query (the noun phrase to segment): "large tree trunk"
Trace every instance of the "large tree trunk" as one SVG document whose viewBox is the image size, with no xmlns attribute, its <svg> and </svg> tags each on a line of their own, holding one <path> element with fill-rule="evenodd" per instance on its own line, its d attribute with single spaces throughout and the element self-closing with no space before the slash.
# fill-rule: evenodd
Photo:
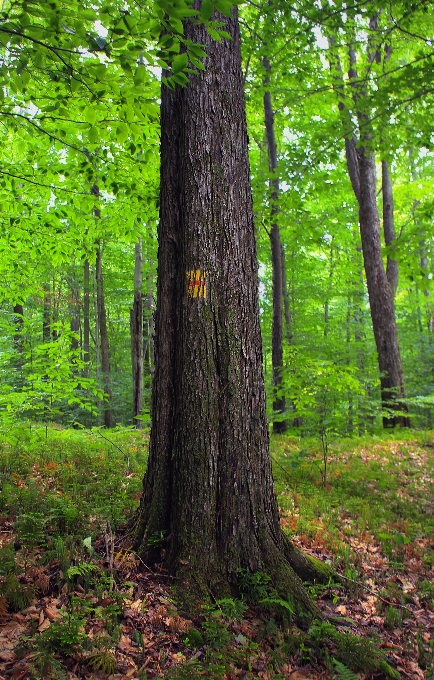
<svg viewBox="0 0 434 680">
<path fill-rule="evenodd" d="M 173 91 L 162 85 L 161 108 L 161 174 L 155 358 L 152 404 L 152 423 L 149 458 L 141 502 L 134 528 L 136 550 L 148 565 L 158 560 L 166 570 L 193 581 L 196 593 L 210 585 L 215 595 L 237 585 L 239 568 L 268 572 L 282 596 L 291 593 L 302 611 L 321 616 L 287 561 L 303 576 L 318 576 L 310 561 L 290 544 L 281 531 L 269 457 L 258 299 L 258 277 L 249 170 L 238 22 L 235 9 L 233 19 L 222 19 L 233 40 L 212 42 L 204 27 L 186 21 L 185 38 L 206 45 L 205 72 L 191 76 L 188 86 Z"/>
<path fill-rule="evenodd" d="M 139 417 L 143 406 L 143 371 L 144 363 L 143 340 L 143 307 L 142 284 L 142 244 L 140 240 L 135 247 L 134 293 L 133 307 L 130 312 L 131 349 L 132 361 L 133 387 L 133 422 L 136 429 L 142 429 L 142 421 Z"/>
<path fill-rule="evenodd" d="M 114 427 L 113 411 L 112 413 L 111 402 L 112 394 L 111 390 L 110 371 L 109 346 L 106 311 L 103 285 L 102 258 L 100 243 L 98 240 L 97 244 L 96 267 L 97 310 L 98 310 L 99 333 L 101 346 L 101 368 L 103 376 L 104 389 L 106 397 L 106 401 L 104 405 L 104 423 L 107 428 Z"/>
<path fill-rule="evenodd" d="M 396 238 L 394 224 L 394 215 L 393 192 L 392 182 L 387 161 L 382 160 L 382 187 L 383 209 L 383 229 L 386 247 L 388 247 L 392 245 Z M 399 270 L 397 261 L 388 253 L 387 258 L 386 275 L 392 294 L 392 298 L 394 298 L 398 284 Z"/>
<path fill-rule="evenodd" d="M 273 409 L 276 414 L 280 414 L 279 419 L 273 421 L 273 432 L 280 434 L 286 431 L 287 427 L 286 421 L 282 419 L 285 411 L 285 398 L 283 394 L 282 376 L 283 362 L 283 320 L 282 316 L 283 288 L 283 268 L 280 229 L 276 219 L 279 211 L 278 201 L 279 197 L 279 179 L 276 174 L 278 166 L 276 141 L 275 137 L 274 120 L 270 91 L 265 91 L 264 96 L 264 113 L 267 143 L 269 166 L 270 172 L 274 174 L 270 182 L 272 188 L 271 201 L 271 228 L 270 233 L 272 264 L 273 298 L 272 345 L 272 359 L 274 392 L 273 397 Z M 269 84 L 271 67 L 268 58 L 264 57 L 264 65 L 266 72 L 266 84 Z"/>
</svg>

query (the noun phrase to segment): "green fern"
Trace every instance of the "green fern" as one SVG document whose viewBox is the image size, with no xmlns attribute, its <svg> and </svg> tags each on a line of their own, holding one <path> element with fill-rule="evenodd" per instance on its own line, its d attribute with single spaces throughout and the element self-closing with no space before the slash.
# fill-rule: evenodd
<svg viewBox="0 0 434 680">
<path fill-rule="evenodd" d="M 333 658 L 332 661 L 336 671 L 337 677 L 338 675 L 339 680 L 359 680 L 357 676 L 347 667 L 337 659 Z"/>
<path fill-rule="evenodd" d="M 106 650 L 100 650 L 89 655 L 86 660 L 87 664 L 95 671 L 101 671 L 102 673 L 110 675 L 113 674 L 116 668 L 117 662 L 115 655 L 113 650 Z"/>
<path fill-rule="evenodd" d="M 85 577 L 91 574 L 91 573 L 99 570 L 99 567 L 95 564 L 86 562 L 82 562 L 69 568 L 66 573 L 68 580 L 72 579 L 75 576 L 80 576 Z"/>
<path fill-rule="evenodd" d="M 225 617 L 231 620 L 237 620 L 242 619 L 247 609 L 247 605 L 241 600 L 229 598 L 224 598 L 217 601 L 217 604 L 220 609 Z"/>
<path fill-rule="evenodd" d="M 291 619 L 294 613 L 293 609 L 289 602 L 280 598 L 276 597 L 268 597 L 259 601 L 259 605 L 282 619 Z"/>
<path fill-rule="evenodd" d="M 0 595 L 4 596 L 10 604 L 13 610 L 17 612 L 28 607 L 31 602 L 34 598 L 36 593 L 36 588 L 34 584 L 24 584 L 20 583 L 15 575 L 9 573 L 0 588 Z"/>
</svg>

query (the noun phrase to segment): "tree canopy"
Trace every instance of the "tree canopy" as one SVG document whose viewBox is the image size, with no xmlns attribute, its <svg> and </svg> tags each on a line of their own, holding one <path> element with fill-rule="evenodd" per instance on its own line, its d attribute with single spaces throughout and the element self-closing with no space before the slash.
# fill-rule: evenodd
<svg viewBox="0 0 434 680">
<path fill-rule="evenodd" d="M 272 390 L 271 367 L 272 277 L 269 240 L 273 178 L 280 178 L 279 209 L 277 216 L 286 273 L 286 304 L 281 392 L 286 398 L 285 414 L 272 414 L 273 394 L 268 400 L 269 418 L 284 418 L 299 432 L 341 432 L 375 427 L 380 412 L 378 372 L 358 232 L 358 210 L 345 159 L 345 144 L 369 140 L 368 148 L 376 154 L 377 192 L 381 192 L 381 161 L 387 161 L 393 186 L 395 239 L 381 250 L 385 266 L 390 258 L 400 267 L 395 309 L 408 403 L 416 423 L 430 423 L 432 395 L 432 217 L 433 213 L 432 164 L 432 9 L 430 3 L 393 2 L 387 9 L 379 3 L 273 3 L 248 2 L 240 7 L 245 92 L 247 96 L 251 170 L 259 260 L 261 318 L 267 386 Z M 28 1 L 3 3 L 0 21 L 2 156 L 0 171 L 2 304 L 2 396 L 6 424 L 11 413 L 49 414 L 66 422 L 77 419 L 84 424 L 100 423 L 103 385 L 96 314 L 95 265 L 98 241 L 101 245 L 111 359 L 113 402 L 117 422 L 131 422 L 132 405 L 128 310 L 133 302 L 134 245 L 142 238 L 144 312 L 151 335 L 155 290 L 158 202 L 159 105 L 161 70 L 169 87 L 183 87 L 192 72 L 203 70 L 204 47 L 185 38 L 183 19 L 205 24 L 212 40 L 226 39 L 221 21 L 213 19 L 214 9 L 228 17 L 233 3 L 204 1 L 197 10 L 186 0 L 143 2 Z M 271 94 L 279 168 L 269 172 L 262 100 L 265 89 Z M 90 262 L 90 362 L 83 351 L 84 262 Z M 142 418 L 147 419 L 152 362 L 148 353 Z M 50 333 L 42 333 L 44 314 Z M 78 348 L 71 342 L 78 332 Z M 71 385 L 67 395 L 60 386 Z M 78 321 L 71 331 L 71 317 Z"/>
</svg>

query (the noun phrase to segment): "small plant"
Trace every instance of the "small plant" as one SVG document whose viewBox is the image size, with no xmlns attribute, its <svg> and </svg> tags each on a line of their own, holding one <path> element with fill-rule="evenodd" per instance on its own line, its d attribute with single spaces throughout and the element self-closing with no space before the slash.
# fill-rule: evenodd
<svg viewBox="0 0 434 680">
<path fill-rule="evenodd" d="M 420 584 L 418 589 L 419 593 L 419 597 L 420 601 L 432 604 L 434 601 L 434 584 L 426 579 L 424 579 Z"/>
<path fill-rule="evenodd" d="M 36 588 L 34 584 L 27 583 L 22 584 L 14 574 L 8 574 L 0 586 L 0 596 L 2 596 L 11 607 L 13 611 L 17 612 L 28 607 L 35 596 L 36 592 Z"/>
<path fill-rule="evenodd" d="M 161 547 L 164 543 L 167 532 L 166 530 L 162 530 L 158 531 L 155 531 L 152 535 L 148 537 L 147 542 L 148 546 L 156 549 L 157 548 Z"/>
<path fill-rule="evenodd" d="M 348 668 L 342 663 L 338 660 L 333 658 L 332 661 L 337 675 L 340 680 L 359 680 L 357 676 Z"/>
<path fill-rule="evenodd" d="M 61 572 L 66 575 L 68 570 L 70 566 L 70 556 L 67 550 L 66 545 L 62 537 L 56 537 L 53 542 L 54 546 L 54 550 L 58 561 Z"/>
<path fill-rule="evenodd" d="M 217 604 L 220 609 L 225 617 L 231 620 L 241 620 L 247 610 L 247 605 L 241 600 L 229 598 L 224 598 L 217 601 Z"/>
<path fill-rule="evenodd" d="M 241 591 L 246 598 L 246 600 L 254 604 L 258 604 L 260 600 L 264 600 L 268 597 L 270 590 L 270 576 L 262 572 L 252 572 L 247 569 L 238 569 L 239 579 L 239 586 Z"/>
<path fill-rule="evenodd" d="M 183 640 L 184 644 L 188 647 L 195 649 L 201 648 L 205 643 L 205 641 L 201 633 L 195 627 L 191 627 L 186 635 Z"/>
<path fill-rule="evenodd" d="M 61 621 L 56 621 L 51 624 L 50 628 L 42 632 L 39 639 L 41 648 L 51 652 L 61 652 L 67 655 L 73 654 L 86 637 L 84 626 L 85 621 L 81 616 L 74 612 L 68 612 Z"/>
<path fill-rule="evenodd" d="M 385 610 L 385 616 L 384 627 L 388 630 L 392 630 L 396 628 L 401 628 L 403 619 L 401 612 L 396 608 L 392 606 L 388 605 Z"/>
<path fill-rule="evenodd" d="M 73 566 L 68 568 L 66 572 L 66 579 L 68 583 L 72 583 L 76 577 L 83 581 L 85 591 L 87 591 L 90 579 L 92 574 L 100 571 L 99 567 L 95 564 L 90 562 L 80 562 Z"/>
<path fill-rule="evenodd" d="M 13 549 L 8 545 L 4 545 L 0 550 L 0 575 L 6 575 L 14 572 L 15 568 L 15 553 Z"/>
<path fill-rule="evenodd" d="M 46 680 L 49 678 L 53 680 L 65 680 L 67 676 L 65 667 L 63 665 L 58 659 L 54 657 L 52 652 L 41 645 L 37 645 L 36 650 L 30 655 L 31 665 L 31 677 L 37 680 Z"/>
<path fill-rule="evenodd" d="M 109 675 L 114 673 L 117 663 L 116 657 L 113 650 L 107 649 L 103 649 L 92 653 L 86 658 L 86 663 L 95 671 L 100 671 L 105 674 Z"/>
<path fill-rule="evenodd" d="M 206 644 L 213 650 L 219 650 L 227 646 L 231 638 L 231 635 L 223 621 L 221 620 L 222 616 L 222 612 L 214 607 L 207 606 L 203 606 L 202 611 L 206 618 L 202 625 Z"/>
<path fill-rule="evenodd" d="M 259 601 L 258 604 L 263 608 L 268 610 L 282 621 L 284 625 L 288 625 L 291 621 L 294 614 L 294 610 L 290 603 L 287 601 L 277 597 L 268 597 Z"/>
<path fill-rule="evenodd" d="M 49 520 L 42 512 L 27 512 L 18 516 L 15 522 L 14 527 L 18 538 L 24 543 L 31 546 L 36 546 L 41 544 L 44 542 L 46 533 L 46 525 Z"/>
</svg>

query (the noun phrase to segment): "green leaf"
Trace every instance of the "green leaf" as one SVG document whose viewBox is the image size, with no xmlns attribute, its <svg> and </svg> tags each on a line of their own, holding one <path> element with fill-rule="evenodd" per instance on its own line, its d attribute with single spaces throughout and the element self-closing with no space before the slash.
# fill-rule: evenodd
<svg viewBox="0 0 434 680">
<path fill-rule="evenodd" d="M 215 0 L 215 6 L 218 11 L 222 14 L 228 17 L 232 17 L 232 11 L 233 3 L 228 0 Z"/>
<path fill-rule="evenodd" d="M 209 21 L 211 18 L 213 14 L 214 10 L 214 5 L 212 1 L 210 0 L 203 0 L 200 12 L 200 19 L 203 21 Z"/>
<path fill-rule="evenodd" d="M 187 53 L 183 53 L 178 55 L 173 59 L 172 66 L 172 70 L 174 74 L 175 74 L 183 70 L 188 64 L 188 55 Z"/>
<path fill-rule="evenodd" d="M 149 76 L 148 70 L 147 69 L 145 65 L 139 64 L 135 72 L 134 77 L 134 84 L 137 85 L 143 83 Z"/>
<path fill-rule="evenodd" d="M 97 13 L 92 9 L 83 9 L 79 12 L 78 17 L 85 20 L 86 21 L 94 21 L 98 19 Z"/>
<path fill-rule="evenodd" d="M 87 106 L 84 111 L 84 120 L 92 125 L 96 122 L 96 112 L 93 106 Z"/>
<path fill-rule="evenodd" d="M 89 140 L 92 144 L 96 144 L 99 140 L 99 136 L 98 131 L 96 127 L 93 126 L 89 128 L 88 132 L 88 136 Z"/>
</svg>

